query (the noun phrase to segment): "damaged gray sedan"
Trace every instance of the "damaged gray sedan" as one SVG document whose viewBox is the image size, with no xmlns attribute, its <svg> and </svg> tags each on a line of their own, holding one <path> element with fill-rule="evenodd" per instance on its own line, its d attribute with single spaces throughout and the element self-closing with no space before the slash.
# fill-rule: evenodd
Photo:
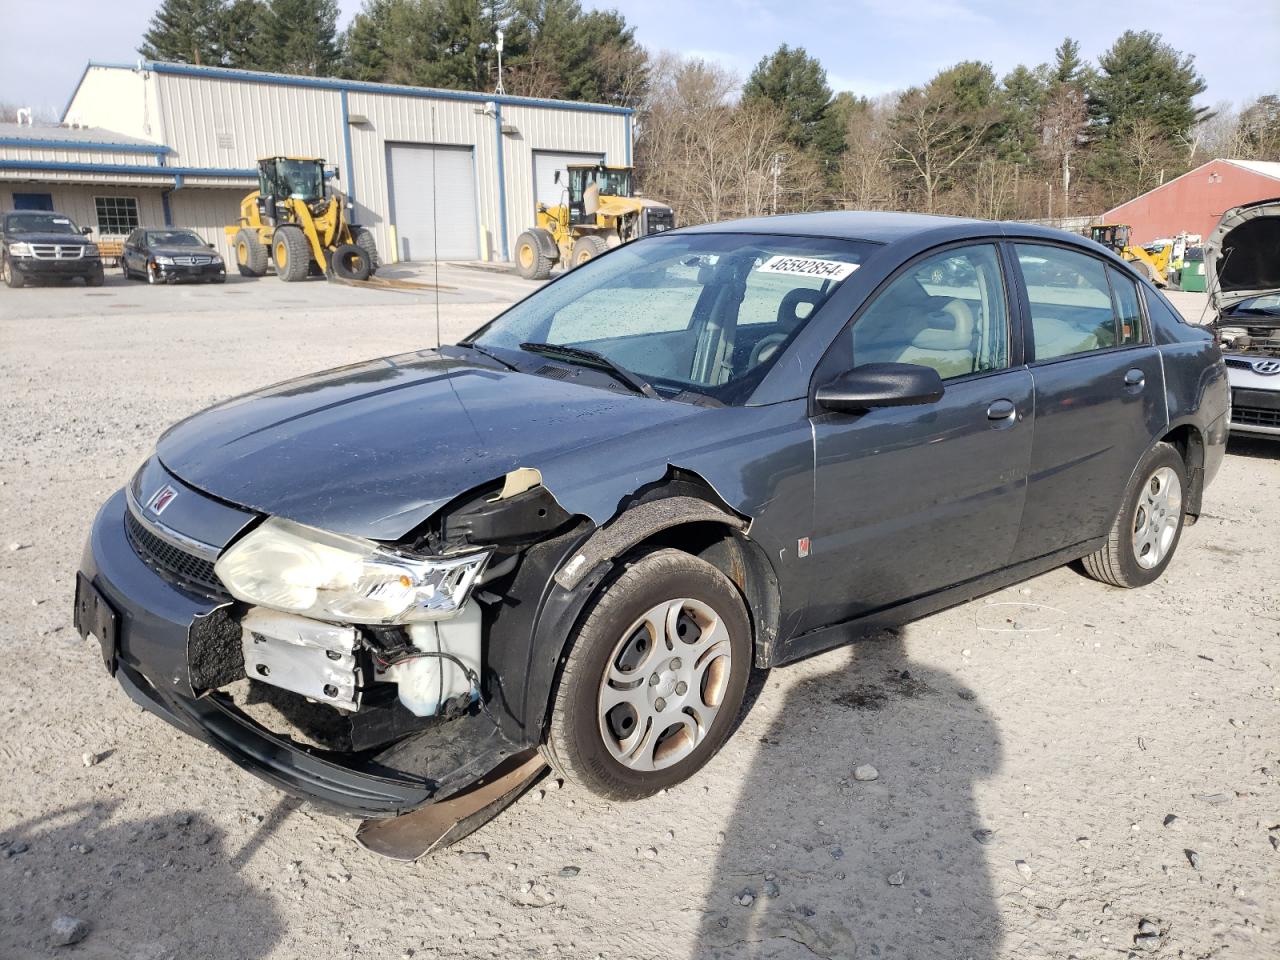
<svg viewBox="0 0 1280 960">
<path fill-rule="evenodd" d="M 1143 586 L 1163 573 L 1223 457 L 1228 382 L 1210 334 L 1183 323 L 1160 293 L 1118 259 L 1084 240 L 1039 227 L 895 214 L 847 213 L 774 218 L 683 230 L 625 245 L 550 283 L 460 343 L 305 376 L 213 407 L 168 430 L 153 455 L 97 515 L 77 582 L 76 625 L 99 640 L 107 667 L 137 702 L 285 790 L 344 813 L 383 819 L 466 794 L 532 756 L 598 795 L 638 799 L 694 775 L 732 731 L 752 668 L 767 668 L 947 607 L 1079 558 L 1094 577 L 1117 587 Z"/>
</svg>

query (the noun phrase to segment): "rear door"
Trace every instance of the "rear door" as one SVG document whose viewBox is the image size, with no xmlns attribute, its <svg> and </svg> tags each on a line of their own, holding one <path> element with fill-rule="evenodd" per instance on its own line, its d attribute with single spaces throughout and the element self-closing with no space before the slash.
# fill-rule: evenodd
<svg viewBox="0 0 1280 960">
<path fill-rule="evenodd" d="M 1013 561 L 1031 559 L 1106 534 L 1115 518 L 1123 492 L 1138 461 L 1167 423 L 1162 366 L 1140 306 L 1134 280 L 1115 266 L 1076 248 L 1043 243 L 1017 242 L 1011 245 L 1020 271 L 1020 295 L 1027 333 L 1028 360 L 1034 383 L 1036 419 L 1024 518 Z"/>
<path fill-rule="evenodd" d="M 1018 534 L 1032 440 L 1032 380 L 1023 363 L 996 243 L 959 245 L 921 258 L 903 268 L 858 315 L 819 367 L 819 383 L 854 365 L 870 362 L 905 362 L 933 366 L 944 379 L 945 393 L 935 404 L 877 409 L 855 415 L 819 411 L 812 419 L 815 447 L 815 510 L 811 568 L 813 578 L 807 628 L 843 621 L 960 583 L 1005 566 Z"/>
</svg>

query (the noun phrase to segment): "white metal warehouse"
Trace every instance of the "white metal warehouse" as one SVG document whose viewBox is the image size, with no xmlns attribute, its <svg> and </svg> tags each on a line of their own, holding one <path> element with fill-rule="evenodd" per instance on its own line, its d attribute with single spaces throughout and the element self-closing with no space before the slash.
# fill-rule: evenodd
<svg viewBox="0 0 1280 960">
<path fill-rule="evenodd" d="M 437 248 L 441 260 L 508 260 L 517 235 L 534 223 L 536 202 L 559 203 L 562 188 L 553 175 L 569 161 L 600 159 L 612 164 L 631 164 L 632 111 L 612 106 L 294 76 L 145 61 L 135 65 L 89 63 L 58 125 L 0 125 L 0 208 L 54 208 L 93 228 L 103 241 L 120 237 L 139 225 L 191 226 L 230 255 L 222 227 L 237 223 L 240 199 L 256 186 L 256 159 L 271 155 L 320 156 L 339 168 L 339 187 L 355 204 L 355 220 L 373 229 L 383 260 L 429 260 Z"/>
</svg>

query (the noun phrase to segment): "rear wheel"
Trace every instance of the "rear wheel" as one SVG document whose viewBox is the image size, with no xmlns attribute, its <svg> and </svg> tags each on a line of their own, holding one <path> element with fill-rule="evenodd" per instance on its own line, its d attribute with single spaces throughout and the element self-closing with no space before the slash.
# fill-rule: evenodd
<svg viewBox="0 0 1280 960">
<path fill-rule="evenodd" d="M 544 280 L 548 278 L 554 261 L 545 252 L 545 238 L 540 238 L 536 232 L 531 230 L 520 234 L 516 243 L 516 263 L 518 272 L 521 277 L 532 280 Z"/>
<path fill-rule="evenodd" d="M 607 243 L 603 238 L 593 235 L 580 237 L 573 245 L 571 259 L 571 265 L 576 268 L 607 251 Z"/>
<path fill-rule="evenodd" d="M 0 258 L 0 277 L 9 288 L 20 288 L 24 286 L 25 281 L 25 277 L 13 267 L 7 255 Z"/>
<path fill-rule="evenodd" d="M 338 246 L 331 255 L 331 263 L 334 274 L 341 279 L 360 281 L 368 280 L 372 272 L 372 265 L 367 252 L 364 248 L 355 244 L 347 243 Z"/>
<path fill-rule="evenodd" d="M 1084 570 L 1093 578 L 1117 587 L 1130 588 L 1147 585 L 1158 578 L 1170 562 L 1178 544 L 1184 523 L 1184 509 L 1187 481 L 1185 464 L 1177 449 L 1161 441 L 1145 455 L 1133 477 L 1104 547 L 1083 560 Z"/>
<path fill-rule="evenodd" d="M 242 276 L 260 277 L 266 274 L 268 266 L 269 256 L 267 248 L 261 241 L 256 232 L 241 228 L 237 233 L 234 244 L 238 270 Z"/>
<path fill-rule="evenodd" d="M 296 282 L 306 279 L 310 273 L 311 261 L 310 247 L 302 230 L 296 227 L 287 226 L 277 228 L 274 233 L 272 250 L 277 276 L 287 282 Z"/>
<path fill-rule="evenodd" d="M 361 227 L 354 232 L 353 243 L 365 252 L 369 265 L 369 276 L 375 275 L 381 264 L 377 251 L 376 244 L 372 231 L 366 228 Z"/>
<path fill-rule="evenodd" d="M 679 550 L 663 549 L 635 558 L 594 600 L 567 653 L 553 701 L 545 754 L 557 771 L 599 795 L 621 800 L 642 798 L 687 779 L 711 758 L 727 737 L 741 707 L 751 664 L 751 628 L 738 590 L 716 567 Z"/>
</svg>

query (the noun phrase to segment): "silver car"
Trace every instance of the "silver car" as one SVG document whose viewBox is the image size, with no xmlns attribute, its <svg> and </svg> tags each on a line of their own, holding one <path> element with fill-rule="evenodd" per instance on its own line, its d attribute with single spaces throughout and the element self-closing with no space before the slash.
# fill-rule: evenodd
<svg viewBox="0 0 1280 960">
<path fill-rule="evenodd" d="M 1280 197 L 1244 205 L 1228 210 L 1206 243 L 1205 256 L 1207 280 L 1216 316 L 1213 326 L 1227 363 L 1232 399 L 1231 433 L 1280 438 Z"/>
</svg>

